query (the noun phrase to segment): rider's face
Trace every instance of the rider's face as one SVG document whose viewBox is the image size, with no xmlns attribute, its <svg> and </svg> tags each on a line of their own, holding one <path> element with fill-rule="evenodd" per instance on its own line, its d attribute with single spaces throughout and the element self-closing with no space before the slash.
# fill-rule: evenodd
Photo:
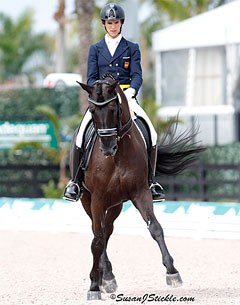
<svg viewBox="0 0 240 305">
<path fill-rule="evenodd" d="M 111 38 L 115 38 L 119 35 L 121 30 L 121 26 L 122 24 L 120 20 L 106 20 L 105 23 L 105 28 L 108 34 Z"/>
</svg>

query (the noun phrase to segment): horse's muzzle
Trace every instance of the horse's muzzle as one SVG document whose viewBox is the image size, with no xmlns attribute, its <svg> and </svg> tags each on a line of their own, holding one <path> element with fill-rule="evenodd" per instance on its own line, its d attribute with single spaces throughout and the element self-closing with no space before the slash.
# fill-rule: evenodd
<svg viewBox="0 0 240 305">
<path fill-rule="evenodd" d="M 111 157 L 115 156 L 115 155 L 117 151 L 118 147 L 116 139 L 113 140 L 109 142 L 112 142 L 110 143 L 103 143 L 103 141 L 101 141 L 100 148 L 101 152 L 105 155 L 104 156 L 108 157 L 112 156 Z M 102 138 L 101 140 L 103 140 Z"/>
</svg>

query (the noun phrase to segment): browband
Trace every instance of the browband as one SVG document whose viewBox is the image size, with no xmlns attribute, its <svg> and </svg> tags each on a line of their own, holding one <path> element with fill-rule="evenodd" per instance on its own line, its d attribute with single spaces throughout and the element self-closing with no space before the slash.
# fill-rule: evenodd
<svg viewBox="0 0 240 305">
<path fill-rule="evenodd" d="M 106 100 L 102 102 L 98 102 L 94 100 L 89 97 L 88 96 L 88 101 L 89 101 L 98 106 L 101 106 L 105 105 L 110 102 L 116 99 L 117 97 L 117 95 L 113 96 L 113 97 Z"/>
</svg>

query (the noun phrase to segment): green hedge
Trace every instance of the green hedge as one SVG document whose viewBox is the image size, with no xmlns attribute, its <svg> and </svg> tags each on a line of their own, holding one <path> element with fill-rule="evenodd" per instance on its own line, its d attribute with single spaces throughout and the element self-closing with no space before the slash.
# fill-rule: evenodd
<svg viewBox="0 0 240 305">
<path fill-rule="evenodd" d="M 240 164 L 240 155 L 239 150 L 240 152 L 240 143 L 236 143 L 232 144 L 224 145 L 220 146 L 216 146 L 208 147 L 206 151 L 202 154 L 201 161 L 206 164 Z"/>
<path fill-rule="evenodd" d="M 23 164 L 28 165 L 49 165 L 53 164 L 49 157 L 42 151 L 40 150 L 28 150 L 10 151 L 0 150 L 0 165 L 15 165 L 19 164 L 19 165 Z"/>
<path fill-rule="evenodd" d="M 216 184 L 208 185 L 208 192 L 210 193 L 213 200 L 218 196 L 222 196 L 222 200 L 224 200 L 225 196 L 231 196 L 239 199 L 239 184 L 228 184 L 228 181 L 240 181 L 240 174 L 238 171 L 230 169 L 212 169 L 207 171 L 207 175 L 205 178 L 208 180 L 221 180 L 226 182 L 220 185 Z M 223 164 L 240 165 L 240 143 L 235 143 L 231 144 L 219 146 L 208 147 L 199 160 L 204 164 L 208 164 L 219 165 Z M 190 169 L 180 175 L 182 175 L 182 184 L 178 188 L 179 191 L 186 194 L 193 193 L 191 194 L 198 193 L 199 189 L 198 182 L 195 186 L 184 184 L 185 178 L 190 178 L 194 181 L 198 181 L 199 177 L 199 173 L 195 170 Z"/>
<path fill-rule="evenodd" d="M 36 106 L 42 105 L 46 105 L 50 106 L 55 109 L 55 110 L 60 117 L 66 117 L 75 114 L 79 111 L 79 87 L 70 87 L 72 88 L 67 88 L 61 91 L 57 91 L 53 89 L 38 88 L 28 89 L 20 89 L 0 92 L 0 121 L 5 121 L 9 120 L 15 121 L 34 120 L 38 120 L 43 119 L 41 115 L 35 111 Z"/>
</svg>

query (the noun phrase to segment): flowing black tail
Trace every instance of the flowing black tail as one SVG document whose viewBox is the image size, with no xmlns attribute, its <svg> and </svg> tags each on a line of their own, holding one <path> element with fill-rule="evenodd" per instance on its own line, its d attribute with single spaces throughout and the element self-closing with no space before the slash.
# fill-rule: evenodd
<svg viewBox="0 0 240 305">
<path fill-rule="evenodd" d="M 158 149 L 156 169 L 156 175 L 174 175 L 178 174 L 184 170 L 196 161 L 198 160 L 199 156 L 206 148 L 202 146 L 198 145 L 200 143 L 193 141 L 198 133 L 198 127 L 194 130 L 186 130 L 178 135 L 176 134 L 178 123 L 172 123 L 169 127 L 166 132 L 161 139 L 159 143 Z"/>
</svg>

